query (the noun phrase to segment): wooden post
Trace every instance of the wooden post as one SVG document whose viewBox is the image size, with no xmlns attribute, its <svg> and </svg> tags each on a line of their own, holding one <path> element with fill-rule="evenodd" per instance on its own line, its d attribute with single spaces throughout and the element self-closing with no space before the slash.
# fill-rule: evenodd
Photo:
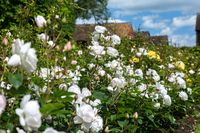
<svg viewBox="0 0 200 133">
<path fill-rule="evenodd" d="M 196 28 L 195 26 L 196 34 L 196 46 L 200 46 L 200 13 L 197 13 L 196 22 Z"/>
</svg>

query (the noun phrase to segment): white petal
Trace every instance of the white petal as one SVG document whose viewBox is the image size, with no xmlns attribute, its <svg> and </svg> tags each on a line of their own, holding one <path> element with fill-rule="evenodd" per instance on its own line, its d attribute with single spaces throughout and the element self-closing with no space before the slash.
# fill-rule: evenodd
<svg viewBox="0 0 200 133">
<path fill-rule="evenodd" d="M 23 116 L 23 110 L 18 108 L 17 110 L 16 108 L 16 113 L 19 117 L 20 121 L 20 124 L 23 126 L 25 126 L 25 120 Z"/>
<path fill-rule="evenodd" d="M 74 119 L 74 123 L 77 124 L 81 124 L 82 123 L 82 119 L 78 116 L 75 116 Z"/>
<path fill-rule="evenodd" d="M 27 104 L 31 97 L 31 95 L 25 95 L 22 99 L 21 104 L 20 102 L 20 107 L 23 108 L 25 108 L 23 107 Z"/>
<path fill-rule="evenodd" d="M 40 107 L 38 103 L 38 101 L 29 101 L 24 107 L 24 113 L 27 115 L 37 116 L 41 116 L 39 109 Z"/>
<path fill-rule="evenodd" d="M 41 125 L 42 121 L 41 123 L 41 117 L 33 116 L 30 116 L 26 117 L 25 121 L 28 127 L 32 128 L 31 129 L 36 131 Z"/>
<path fill-rule="evenodd" d="M 92 95 L 91 94 L 90 90 L 86 89 L 88 88 L 84 88 L 83 87 L 82 92 L 83 97 L 87 97 Z"/>
<path fill-rule="evenodd" d="M 68 92 L 72 92 L 76 94 L 81 94 L 79 86 L 75 85 L 72 85 L 72 86 L 68 88 Z"/>
<path fill-rule="evenodd" d="M 15 54 L 20 54 L 20 51 L 21 47 L 24 43 L 24 41 L 19 39 L 16 39 L 12 45 L 12 53 Z"/>
<path fill-rule="evenodd" d="M 29 43 L 27 43 L 21 47 L 20 52 L 20 54 L 25 55 L 26 55 L 31 46 L 31 45 L 30 41 Z"/>
<path fill-rule="evenodd" d="M 10 59 L 8 61 L 8 65 L 11 66 L 17 66 L 21 64 L 21 59 L 19 55 L 15 54 L 13 55 L 12 55 Z"/>
<path fill-rule="evenodd" d="M 82 123 L 81 128 L 83 131 L 88 132 L 89 132 L 90 126 L 91 128 L 91 123 Z"/>
</svg>

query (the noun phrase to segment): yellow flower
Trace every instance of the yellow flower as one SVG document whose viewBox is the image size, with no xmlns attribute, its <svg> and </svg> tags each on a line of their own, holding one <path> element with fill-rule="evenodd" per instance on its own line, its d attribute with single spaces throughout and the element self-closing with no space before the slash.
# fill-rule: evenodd
<svg viewBox="0 0 200 133">
<path fill-rule="evenodd" d="M 189 79 L 186 79 L 188 85 L 191 86 L 192 84 L 192 80 L 188 78 Z"/>
<path fill-rule="evenodd" d="M 130 58 L 130 62 L 133 63 L 138 63 L 139 62 L 139 58 L 133 56 L 131 60 Z"/>
<path fill-rule="evenodd" d="M 155 59 L 160 60 L 160 56 L 157 54 L 156 53 L 156 52 L 150 50 L 147 54 L 147 56 L 151 59 Z"/>
<path fill-rule="evenodd" d="M 185 69 L 185 64 L 181 61 L 177 61 L 175 64 L 176 67 L 183 70 Z"/>
</svg>

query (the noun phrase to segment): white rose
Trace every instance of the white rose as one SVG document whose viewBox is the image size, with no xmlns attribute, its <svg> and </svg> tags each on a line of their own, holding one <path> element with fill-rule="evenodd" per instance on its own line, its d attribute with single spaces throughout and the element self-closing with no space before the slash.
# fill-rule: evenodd
<svg viewBox="0 0 200 133">
<path fill-rule="evenodd" d="M 4 95 L 0 95 L 0 116 L 2 114 L 5 109 L 6 105 L 6 99 Z"/>
<path fill-rule="evenodd" d="M 92 63 L 88 65 L 89 67 L 89 69 L 91 69 L 95 67 L 95 64 Z"/>
<path fill-rule="evenodd" d="M 181 100 L 186 101 L 188 100 L 188 96 L 187 93 L 186 93 L 183 91 L 182 90 L 179 94 L 179 98 L 180 96 Z"/>
<path fill-rule="evenodd" d="M 191 74 L 194 74 L 196 72 L 193 70 L 189 70 L 190 75 Z"/>
<path fill-rule="evenodd" d="M 141 57 L 142 53 L 138 52 L 136 54 L 137 57 Z"/>
<path fill-rule="evenodd" d="M 137 76 L 141 78 L 143 78 L 143 71 L 140 69 L 136 69 L 135 72 L 135 76 Z"/>
<path fill-rule="evenodd" d="M 113 46 L 118 45 L 121 43 L 121 40 L 119 36 L 117 35 L 112 35 L 111 37 Z"/>
<path fill-rule="evenodd" d="M 96 116 L 94 121 L 92 122 L 91 127 L 91 132 L 93 133 L 97 133 L 101 130 L 103 129 L 103 120 L 100 116 Z"/>
<path fill-rule="evenodd" d="M 160 80 L 160 76 L 158 75 L 156 75 L 152 77 L 155 82 L 158 82 Z"/>
<path fill-rule="evenodd" d="M 21 65 L 21 59 L 19 55 L 15 54 L 12 56 L 11 57 L 8 61 L 8 65 L 11 66 L 15 66 L 13 67 L 20 65 Z"/>
<path fill-rule="evenodd" d="M 90 47 L 91 51 L 91 53 L 90 54 L 95 56 L 99 56 L 103 55 L 104 47 L 99 45 L 95 45 Z"/>
<path fill-rule="evenodd" d="M 191 88 L 187 88 L 187 92 L 191 95 L 192 93 L 192 89 Z"/>
<path fill-rule="evenodd" d="M 113 78 L 111 82 L 112 87 L 114 88 L 115 87 L 120 88 L 124 88 L 124 87 L 126 84 L 125 80 L 122 78 Z"/>
<path fill-rule="evenodd" d="M 97 99 L 93 101 L 90 101 L 90 105 L 92 105 L 94 107 L 99 106 L 97 105 L 101 104 L 101 100 Z"/>
<path fill-rule="evenodd" d="M 168 68 L 171 69 L 175 68 L 176 67 L 172 64 L 168 64 Z"/>
<path fill-rule="evenodd" d="M 84 131 L 79 130 L 75 133 L 84 133 Z"/>
<path fill-rule="evenodd" d="M 60 132 L 50 127 L 51 128 L 46 128 L 44 132 L 42 133 L 66 133 L 64 132 Z"/>
<path fill-rule="evenodd" d="M 95 26 L 95 31 L 98 33 L 103 34 L 107 29 L 105 27 L 101 26 Z"/>
<path fill-rule="evenodd" d="M 160 103 L 155 103 L 153 106 L 157 109 L 161 108 L 160 107 Z"/>
<path fill-rule="evenodd" d="M 71 92 L 76 94 L 80 94 L 81 92 L 79 86 L 75 85 L 73 85 L 68 88 L 68 92 Z"/>
<path fill-rule="evenodd" d="M 120 63 L 118 61 L 114 60 L 110 63 L 110 67 L 113 69 L 118 68 L 116 67 L 120 65 Z"/>
<path fill-rule="evenodd" d="M 54 42 L 50 40 L 50 41 L 47 42 L 49 46 L 53 47 L 54 46 L 55 46 Z"/>
<path fill-rule="evenodd" d="M 168 95 L 164 95 L 163 98 L 163 104 L 169 106 L 171 105 L 171 97 Z"/>
<path fill-rule="evenodd" d="M 92 45 L 97 46 L 95 45 L 99 45 L 99 42 L 97 41 L 92 41 L 92 43 L 91 41 Z"/>
<path fill-rule="evenodd" d="M 25 129 L 26 127 L 28 131 L 29 130 L 33 131 L 31 130 L 37 131 L 37 130 L 41 125 L 42 121 L 41 123 L 41 114 L 39 110 L 40 106 L 39 107 L 38 101 L 33 101 L 31 100 L 30 102 L 30 95 L 25 95 L 22 100 L 20 106 L 22 107 L 16 109 L 16 113 L 19 117 L 20 118 L 20 122 L 21 126 L 25 127 Z"/>
<path fill-rule="evenodd" d="M 46 21 L 44 17 L 39 15 L 36 17 L 35 16 L 35 21 L 38 27 L 40 27 L 40 28 L 44 26 L 44 24 L 45 26 L 47 22 Z"/>
<path fill-rule="evenodd" d="M 109 92 L 113 92 L 114 90 L 112 86 L 108 86 L 107 89 Z"/>
<path fill-rule="evenodd" d="M 147 55 L 147 53 L 146 49 L 142 48 L 139 48 L 139 53 L 144 54 L 142 55 Z"/>
<path fill-rule="evenodd" d="M 97 113 L 91 106 L 87 104 L 82 104 L 84 105 L 80 105 L 78 108 L 77 106 L 76 111 L 77 115 L 74 119 L 74 123 L 77 124 L 86 123 L 90 123 L 94 121 L 95 117 L 95 116 Z"/>
<path fill-rule="evenodd" d="M 142 84 L 138 86 L 139 91 L 142 92 L 146 90 L 147 89 L 147 85 L 142 83 Z"/>
<path fill-rule="evenodd" d="M 177 83 L 180 88 L 184 88 L 185 89 L 186 88 L 186 84 L 185 80 L 180 77 L 178 77 L 176 78 L 177 82 Z"/>
<path fill-rule="evenodd" d="M 119 53 L 115 48 L 111 47 L 107 47 L 107 54 L 113 57 L 116 57 L 120 54 Z"/>
<path fill-rule="evenodd" d="M 32 72 L 36 69 L 37 65 L 37 61 L 38 61 L 35 53 L 35 49 L 31 48 L 31 43 L 25 43 L 24 45 L 24 41 L 19 39 L 16 39 L 12 45 L 12 51 L 13 55 L 11 57 L 8 62 L 8 65 L 13 66 L 22 65 L 23 68 L 28 72 Z M 20 56 L 20 60 L 19 58 Z"/>
<path fill-rule="evenodd" d="M 100 69 L 99 71 L 98 69 L 98 75 L 102 76 L 103 77 L 104 76 L 106 72 L 104 70 Z"/>
<path fill-rule="evenodd" d="M 38 35 L 38 38 L 43 41 L 47 41 L 49 38 L 49 36 L 44 33 L 42 33 Z"/>
</svg>

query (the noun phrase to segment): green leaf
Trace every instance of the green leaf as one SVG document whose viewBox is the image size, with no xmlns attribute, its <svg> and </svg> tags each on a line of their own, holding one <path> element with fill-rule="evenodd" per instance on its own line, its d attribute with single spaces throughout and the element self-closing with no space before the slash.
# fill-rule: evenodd
<svg viewBox="0 0 200 133">
<path fill-rule="evenodd" d="M 115 121 L 117 119 L 117 115 L 111 115 L 110 117 L 111 121 Z"/>
<path fill-rule="evenodd" d="M 23 83 L 23 75 L 18 73 L 16 74 L 9 73 L 8 76 L 9 83 L 13 85 L 13 88 L 14 86 L 17 90 Z"/>
<path fill-rule="evenodd" d="M 119 126 L 122 128 L 124 128 L 128 123 L 128 121 L 126 120 L 124 121 L 118 121 Z"/>
<path fill-rule="evenodd" d="M 96 99 L 105 100 L 109 97 L 104 93 L 99 91 L 94 91 L 93 95 Z"/>
<path fill-rule="evenodd" d="M 47 103 L 49 104 L 44 104 L 40 110 L 43 114 L 47 115 L 54 114 L 57 112 L 61 113 L 58 111 L 62 110 L 63 107 L 64 109 L 65 105 L 61 103 Z"/>
<path fill-rule="evenodd" d="M 117 133 L 121 131 L 119 128 L 112 128 L 111 131 L 113 132 L 117 132 Z"/>
</svg>

